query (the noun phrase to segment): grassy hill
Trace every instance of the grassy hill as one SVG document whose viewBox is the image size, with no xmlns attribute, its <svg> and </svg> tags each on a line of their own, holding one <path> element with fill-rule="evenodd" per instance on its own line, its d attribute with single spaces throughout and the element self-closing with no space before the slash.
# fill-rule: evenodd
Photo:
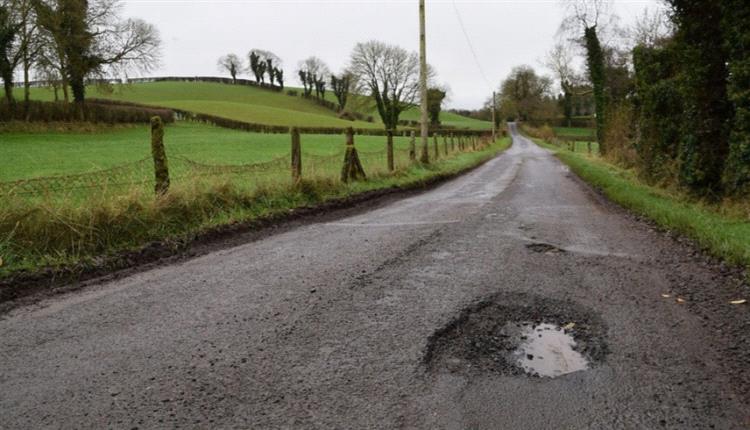
<svg viewBox="0 0 750 430">
<path fill-rule="evenodd" d="M 105 98 L 187 110 L 214 115 L 236 120 L 270 125 L 322 127 L 377 127 L 378 125 L 361 121 L 353 122 L 340 119 L 330 110 L 302 98 L 289 96 L 284 93 L 246 86 L 198 82 L 154 82 L 137 84 L 115 86 L 113 93 L 104 92 L 94 86 L 87 87 L 87 96 L 94 98 Z M 51 90 L 38 88 L 32 94 L 33 98 L 52 101 L 53 95 Z"/>
<path fill-rule="evenodd" d="M 336 113 L 313 102 L 298 96 L 290 96 L 283 92 L 277 92 L 246 86 L 199 82 L 154 82 L 116 86 L 113 93 L 105 92 L 93 86 L 87 88 L 88 97 L 112 99 L 180 109 L 214 115 L 235 120 L 272 125 L 312 127 L 332 127 L 383 128 L 376 112 L 371 112 L 376 122 L 349 121 L 338 118 Z M 462 128 L 483 129 L 491 129 L 491 123 L 444 112 L 441 119 L 445 125 Z M 53 94 L 51 90 L 43 88 L 32 88 L 32 97 L 41 100 L 53 100 Z M 420 117 L 417 108 L 403 114 L 401 119 L 416 120 Z M 333 94 L 328 93 L 326 98 L 333 98 Z"/>
</svg>

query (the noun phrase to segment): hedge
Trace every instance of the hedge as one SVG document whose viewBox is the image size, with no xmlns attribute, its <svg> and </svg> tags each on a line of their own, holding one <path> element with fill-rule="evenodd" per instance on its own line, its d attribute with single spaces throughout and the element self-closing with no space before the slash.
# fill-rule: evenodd
<svg viewBox="0 0 750 430">
<path fill-rule="evenodd" d="M 150 123 L 151 117 L 158 116 L 166 123 L 172 123 L 175 119 L 174 111 L 170 109 L 130 105 L 95 99 L 88 101 L 81 106 L 64 102 L 43 102 L 39 101 L 19 102 L 12 106 L 5 102 L 0 103 L 0 121 L 4 122 L 13 120 L 20 121 L 49 122 L 64 122 L 85 121 L 93 123 Z"/>
</svg>

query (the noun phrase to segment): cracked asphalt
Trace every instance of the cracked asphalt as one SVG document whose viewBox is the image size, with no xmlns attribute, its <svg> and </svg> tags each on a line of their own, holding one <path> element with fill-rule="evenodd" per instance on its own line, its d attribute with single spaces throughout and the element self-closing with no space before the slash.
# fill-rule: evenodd
<svg viewBox="0 0 750 430">
<path fill-rule="evenodd" d="M 519 135 L 513 126 L 513 148 L 477 169 L 425 193 L 388 201 L 362 212 L 298 226 L 261 239 L 42 300 L 0 316 L 0 428 L 238 428 L 653 429 L 750 429 L 750 384 L 748 376 L 750 318 L 747 307 L 727 305 L 727 299 L 748 288 L 729 270 L 708 260 L 688 244 L 672 238 L 610 204 L 578 180 L 554 156 Z M 601 323 L 608 354 L 589 369 L 550 379 L 483 371 L 459 372 L 431 368 L 424 363 L 430 337 L 468 308 L 487 297 L 512 297 L 503 306 L 532 307 L 541 300 L 572 304 Z M 566 252 L 535 252 L 533 244 L 549 244 Z"/>
</svg>

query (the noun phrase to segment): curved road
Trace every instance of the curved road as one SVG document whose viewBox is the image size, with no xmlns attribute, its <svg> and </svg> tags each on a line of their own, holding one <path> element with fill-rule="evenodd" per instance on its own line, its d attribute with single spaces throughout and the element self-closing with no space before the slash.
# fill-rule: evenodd
<svg viewBox="0 0 750 430">
<path fill-rule="evenodd" d="M 742 371 L 707 317 L 660 295 L 690 285 L 722 292 L 729 280 L 693 252 L 598 198 L 549 153 L 517 134 L 511 149 L 476 170 L 425 193 L 390 202 L 367 212 L 297 227 L 269 237 L 46 300 L 0 316 L 0 428 L 415 428 L 602 429 L 701 428 L 737 429 L 750 427 L 750 404 L 735 375 Z M 423 362 L 429 338 L 474 303 L 498 293 L 570 303 L 595 315 L 602 325 L 609 354 L 591 368 L 552 379 L 491 372 L 454 372 L 430 369 Z M 537 252 L 527 246 L 536 243 L 553 244 L 561 252 Z"/>
</svg>

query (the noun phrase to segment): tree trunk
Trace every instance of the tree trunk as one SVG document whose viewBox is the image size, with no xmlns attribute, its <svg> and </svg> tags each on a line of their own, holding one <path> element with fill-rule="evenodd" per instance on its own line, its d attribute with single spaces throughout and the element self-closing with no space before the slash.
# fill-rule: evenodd
<svg viewBox="0 0 750 430">
<path fill-rule="evenodd" d="M 292 179 L 294 184 L 296 184 L 300 181 L 301 177 L 302 162 L 301 161 L 301 154 L 300 135 L 299 131 L 295 126 L 291 130 L 291 157 Z"/>
<path fill-rule="evenodd" d="M 24 71 L 23 69 L 24 77 L 24 100 L 27 104 L 30 100 L 30 92 L 29 71 L 30 65 L 27 59 L 24 62 Z"/>
<path fill-rule="evenodd" d="M 63 78 L 62 81 L 62 87 L 64 100 L 67 104 L 69 101 L 69 93 L 68 89 L 69 85 L 68 84 L 67 79 Z"/>
<path fill-rule="evenodd" d="M 70 82 L 70 86 L 73 93 L 73 99 L 75 103 L 82 104 L 85 100 L 85 87 L 84 78 L 81 76 L 71 76 Z"/>
<path fill-rule="evenodd" d="M 387 134 L 387 163 L 389 172 L 393 171 L 395 167 L 394 165 L 393 136 L 393 131 L 388 129 Z"/>
<path fill-rule="evenodd" d="M 606 146 L 604 139 L 606 124 L 605 117 L 607 101 L 605 91 L 605 82 L 604 57 L 595 27 L 589 27 L 585 29 L 585 36 L 587 55 L 587 63 L 590 79 L 592 83 L 595 103 L 596 119 L 597 138 L 602 156 L 606 154 Z"/>
<path fill-rule="evenodd" d="M 4 85 L 5 97 L 8 103 L 12 106 L 14 105 L 13 90 L 12 70 L 9 74 L 5 69 L 2 74 L 3 82 L 4 80 Z"/>
</svg>

